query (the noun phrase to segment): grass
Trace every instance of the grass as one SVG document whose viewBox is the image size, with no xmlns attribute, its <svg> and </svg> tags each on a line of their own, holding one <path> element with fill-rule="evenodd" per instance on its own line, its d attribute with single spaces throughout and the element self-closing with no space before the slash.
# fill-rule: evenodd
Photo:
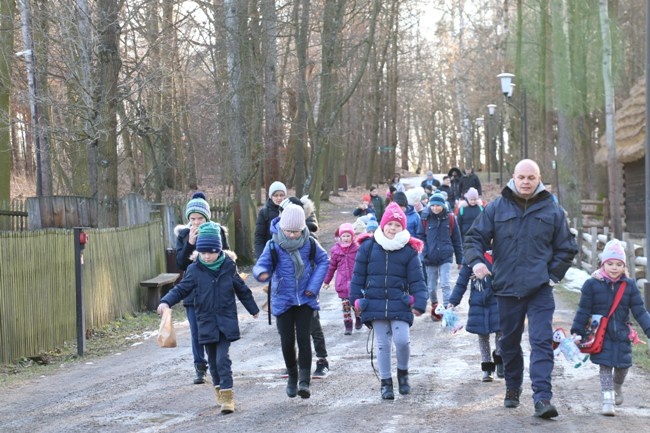
<svg viewBox="0 0 650 433">
<path fill-rule="evenodd" d="M 143 340 L 152 333 L 157 333 L 161 319 L 156 312 L 139 312 L 133 315 L 112 322 L 98 329 L 93 329 L 87 339 L 83 357 L 78 357 L 76 340 L 64 342 L 62 346 L 51 351 L 27 358 L 22 358 L 11 364 L 0 364 L 0 389 L 20 384 L 36 377 L 50 374 L 58 370 L 64 365 L 83 362 L 125 350 L 136 342 Z M 174 321 L 184 321 L 186 317 L 185 308 L 180 305 L 175 306 L 173 315 Z"/>
</svg>

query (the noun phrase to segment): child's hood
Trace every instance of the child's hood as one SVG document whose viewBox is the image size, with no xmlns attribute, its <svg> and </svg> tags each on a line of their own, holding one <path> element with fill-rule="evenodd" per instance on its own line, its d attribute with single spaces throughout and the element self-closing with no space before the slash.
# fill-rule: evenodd
<svg viewBox="0 0 650 433">
<path fill-rule="evenodd" d="M 304 196 L 300 198 L 305 215 L 307 217 L 314 213 L 315 209 L 315 205 L 311 199 L 310 200 L 308 195 L 304 195 Z"/>
</svg>

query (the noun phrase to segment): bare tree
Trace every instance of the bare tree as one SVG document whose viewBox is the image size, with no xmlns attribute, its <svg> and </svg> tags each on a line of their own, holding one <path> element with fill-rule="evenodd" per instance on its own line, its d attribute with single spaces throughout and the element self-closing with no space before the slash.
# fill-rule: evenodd
<svg viewBox="0 0 650 433">
<path fill-rule="evenodd" d="M 616 155 L 616 137 L 614 89 L 612 77 L 612 55 L 610 26 L 607 0 L 599 0 L 599 9 L 603 50 L 602 66 L 603 74 L 603 80 L 605 95 L 605 112 L 606 132 L 608 155 L 609 198 L 610 204 L 611 226 L 614 232 L 614 236 L 620 240 L 622 237 L 622 223 L 620 202 L 621 192 L 618 167 Z"/>
<path fill-rule="evenodd" d="M 11 121 L 10 104 L 12 64 L 14 39 L 12 32 L 4 31 L 2 39 L 0 42 L 0 155 L 4 155 L 0 159 L 0 201 L 10 200 L 10 188 L 12 169 L 11 147 L 10 130 Z M 0 0 L 0 29 L 11 29 L 13 24 L 14 9 L 12 0 Z"/>
</svg>

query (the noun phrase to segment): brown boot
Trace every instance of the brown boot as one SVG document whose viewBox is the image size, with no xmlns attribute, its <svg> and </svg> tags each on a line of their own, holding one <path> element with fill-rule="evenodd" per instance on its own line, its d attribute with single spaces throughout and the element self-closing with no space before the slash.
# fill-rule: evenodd
<svg viewBox="0 0 650 433">
<path fill-rule="evenodd" d="M 218 404 L 221 405 L 223 404 L 223 402 L 222 398 L 220 394 L 220 386 L 215 386 L 215 391 L 216 399 Z"/>
<path fill-rule="evenodd" d="M 221 413 L 226 414 L 232 413 L 235 409 L 234 395 L 232 389 L 220 390 L 220 396 L 222 401 L 221 406 Z"/>
</svg>

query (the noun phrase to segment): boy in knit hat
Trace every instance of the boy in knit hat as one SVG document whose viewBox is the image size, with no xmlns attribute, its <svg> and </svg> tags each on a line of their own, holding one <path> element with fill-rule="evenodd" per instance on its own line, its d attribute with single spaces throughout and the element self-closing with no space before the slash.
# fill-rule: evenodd
<svg viewBox="0 0 650 433">
<path fill-rule="evenodd" d="M 283 202 L 287 195 L 287 188 L 282 182 L 276 181 L 269 186 L 268 194 L 268 198 L 264 206 L 260 210 L 257 217 L 254 235 L 254 245 L 256 258 L 260 256 L 267 241 L 271 239 L 270 225 L 273 220 L 279 216 L 280 211 L 279 206 Z"/>
<path fill-rule="evenodd" d="M 184 272 L 193 261 L 194 254 L 196 247 L 199 226 L 211 220 L 210 206 L 207 201 L 204 193 L 199 191 L 194 193 L 186 205 L 185 216 L 188 224 L 175 227 L 174 232 L 177 236 L 176 245 L 176 261 L 179 271 Z M 194 368 L 196 375 L 194 379 L 194 384 L 204 384 L 208 366 L 203 345 L 198 342 L 198 328 L 194 306 L 194 296 L 192 292 L 183 302 L 190 327 Z M 222 227 L 220 231 L 221 236 L 222 248 L 228 251 L 229 247 L 226 232 Z"/>
<path fill-rule="evenodd" d="M 423 261 L 427 274 L 427 282 L 431 304 L 431 314 L 434 321 L 441 320 L 440 314 L 434 314 L 438 303 L 437 291 L 439 283 L 442 291 L 444 306 L 448 305 L 451 293 L 450 274 L 452 264 L 455 254 L 457 267 L 461 268 L 463 258 L 460 231 L 453 214 L 448 211 L 444 194 L 436 192 L 431 197 L 429 204 L 429 211 L 423 223 L 424 231 L 424 240 Z"/>
<path fill-rule="evenodd" d="M 316 240 L 310 241 L 310 235 L 303 208 L 294 204 L 288 204 L 278 220 L 274 220 L 271 225 L 272 239 L 266 244 L 253 269 L 253 275 L 259 282 L 265 282 L 272 278 L 271 305 L 271 312 L 276 318 L 276 324 L 280 337 L 283 356 L 288 373 L 286 392 L 289 397 L 309 398 L 311 394 L 310 386 L 312 353 L 311 348 L 311 321 L 316 311 L 320 310 L 319 294 L 329 263 L 328 255 Z M 277 253 L 275 261 L 273 257 L 272 248 Z M 315 249 L 312 255 L 312 241 Z M 298 354 L 296 354 L 296 341 L 298 346 Z"/>
<path fill-rule="evenodd" d="M 591 355 L 591 362 L 600 366 L 599 378 L 601 386 L 602 400 L 601 415 L 615 416 L 614 406 L 623 404 L 622 386 L 632 362 L 632 349 L 630 340 L 622 338 L 621 330 L 628 330 L 630 311 L 646 335 L 650 339 L 650 315 L 646 309 L 638 287 L 635 280 L 626 276 L 626 256 L 622 244 L 615 238 L 606 243 L 601 258 L 601 265 L 583 285 L 579 303 L 570 332 L 575 335 L 580 335 L 584 341 L 587 336 L 585 331 L 586 327 L 594 318 L 607 316 L 618 292 L 623 291 L 622 297 L 608 322 L 601 352 Z"/>
<path fill-rule="evenodd" d="M 190 265 L 185 272 L 181 281 L 161 299 L 157 312 L 161 315 L 168 309 L 190 295 L 194 294 L 194 306 L 198 320 L 198 339 L 200 344 L 204 346 L 208 356 L 209 369 L 220 409 L 223 414 L 232 413 L 235 409 L 233 390 L 233 380 L 229 350 L 230 344 L 240 338 L 237 309 L 235 296 L 255 319 L 259 314 L 259 309 L 255 302 L 252 292 L 239 275 L 236 264 L 232 258 L 222 250 L 221 227 L 212 221 L 199 225 L 196 247 L 198 254 L 198 260 Z"/>
</svg>

